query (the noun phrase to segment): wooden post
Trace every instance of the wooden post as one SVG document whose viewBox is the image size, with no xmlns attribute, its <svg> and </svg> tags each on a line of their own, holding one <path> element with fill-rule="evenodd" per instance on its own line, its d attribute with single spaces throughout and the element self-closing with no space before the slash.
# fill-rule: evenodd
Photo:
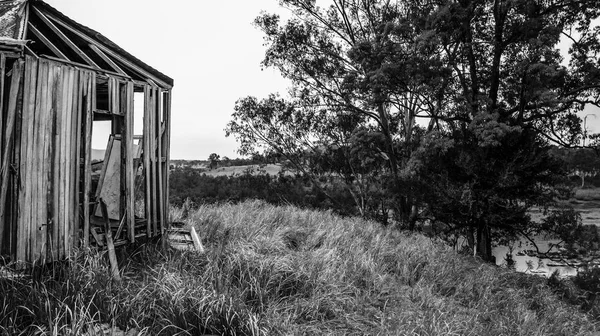
<svg viewBox="0 0 600 336">
<path fill-rule="evenodd" d="M 1 252 L 4 240 L 4 235 L 6 208 L 6 200 L 8 191 L 9 163 L 14 127 L 16 119 L 16 111 L 17 101 L 19 97 L 20 82 L 23 75 L 23 60 L 19 60 L 14 63 L 10 90 L 9 105 L 7 111 L 7 115 L 6 130 L 3 143 L 4 145 L 2 149 L 2 158 L 0 172 L 0 250 Z M 0 119 L 3 117 L 0 113 Z"/>
<path fill-rule="evenodd" d="M 144 124 L 143 133 L 143 169 L 145 176 L 145 215 L 147 222 L 146 230 L 148 238 L 152 237 L 152 231 L 151 222 L 152 218 L 151 205 L 151 186 L 150 182 L 151 178 L 151 164 L 150 157 L 151 153 L 150 130 L 151 130 L 150 123 L 150 101 L 149 97 L 150 93 L 150 87 L 146 84 L 144 87 L 144 115 L 143 120 Z"/>
<path fill-rule="evenodd" d="M 92 136 L 93 110 L 95 107 L 95 73 L 88 72 L 86 75 L 86 79 L 84 87 L 86 95 L 85 98 L 85 129 L 83 138 L 84 154 L 84 175 L 83 198 L 83 245 L 85 249 L 89 246 L 90 224 L 90 204 L 91 182 L 91 175 L 92 171 L 91 166 Z"/>
<path fill-rule="evenodd" d="M 105 239 L 107 246 L 109 260 L 111 268 L 111 274 L 114 279 L 118 281 L 121 281 L 115 250 L 110 222 L 106 205 L 104 201 L 100 198 L 100 206 L 103 218 L 104 218 L 105 235 Z"/>
<path fill-rule="evenodd" d="M 169 190 L 170 186 L 169 182 L 170 168 L 170 148 L 171 126 L 171 92 L 167 91 L 164 95 L 164 101 L 163 99 L 164 107 L 163 109 L 164 113 L 164 121 L 165 125 L 164 127 L 165 133 L 163 136 L 164 154 L 166 158 L 164 177 L 164 184 L 165 200 L 164 198 L 166 213 L 166 229 L 170 229 L 170 219 L 169 215 L 170 211 L 170 205 L 169 200 L 170 194 Z"/>
<path fill-rule="evenodd" d="M 157 155 L 158 157 L 156 165 L 157 169 L 157 175 L 156 180 L 158 192 L 158 215 L 159 223 L 158 227 L 160 234 L 164 236 L 165 232 L 165 219 L 164 198 L 163 169 L 162 137 L 161 126 L 162 98 L 161 88 L 155 88 L 155 99 L 154 99 L 156 106 L 155 114 L 156 126 L 156 139 Z M 164 243 L 162 247 L 167 247 Z M 163 238 L 163 244 L 165 241 Z"/>
<path fill-rule="evenodd" d="M 128 226 L 129 238 L 130 242 L 135 242 L 135 175 L 134 166 L 135 154 L 133 150 L 134 126 L 134 87 L 133 82 L 126 82 L 126 105 L 125 124 L 126 132 L 124 140 L 128 151 L 127 156 L 125 175 L 126 175 L 126 213 Z"/>
</svg>

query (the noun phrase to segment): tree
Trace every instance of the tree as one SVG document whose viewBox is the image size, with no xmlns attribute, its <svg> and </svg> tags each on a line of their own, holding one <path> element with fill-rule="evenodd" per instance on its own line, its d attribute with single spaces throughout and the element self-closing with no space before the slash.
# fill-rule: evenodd
<svg viewBox="0 0 600 336">
<path fill-rule="evenodd" d="M 210 170 L 215 169 L 217 168 L 220 161 L 220 155 L 219 155 L 215 153 L 211 153 L 208 158 Z"/>
<path fill-rule="evenodd" d="M 487 260 L 491 260 L 491 244 L 494 237 L 527 233 L 526 228 L 536 226 L 525 213 L 530 206 L 548 206 L 559 192 L 554 185 L 563 172 L 559 164 L 548 155 L 548 142 L 570 145 L 581 143 L 583 132 L 577 113 L 587 105 L 597 105 L 600 85 L 597 53 L 600 49 L 597 30 L 591 24 L 598 16 L 600 4 L 594 0 L 461 0 L 381 1 L 335 0 L 328 8 L 320 8 L 313 0 L 281 0 L 282 4 L 293 11 L 297 18 L 282 24 L 276 15 L 262 14 L 255 22 L 265 32 L 267 49 L 263 65 L 276 68 L 293 83 L 289 100 L 271 97 L 265 104 L 248 98 L 239 102 L 227 132 L 237 135 L 243 148 L 259 144 L 293 157 L 307 149 L 341 145 L 343 149 L 353 148 L 348 140 L 362 128 L 382 138 L 381 146 L 362 145 L 362 150 L 382 157 L 387 181 L 385 189 L 400 223 L 412 228 L 421 214 L 448 225 L 449 230 L 459 231 L 467 237 L 476 254 Z M 562 35 L 573 41 L 569 62 L 566 66 L 557 47 Z M 430 121 L 425 129 L 418 127 L 415 120 L 422 117 Z M 343 141 L 333 141 L 337 133 L 344 134 Z M 297 141 L 304 137 L 319 146 Z M 289 131 L 278 132 L 276 126 L 289 127 Z M 297 122 L 293 125 L 282 125 L 282 121 Z M 513 213 L 509 221 L 501 217 Z"/>
</svg>

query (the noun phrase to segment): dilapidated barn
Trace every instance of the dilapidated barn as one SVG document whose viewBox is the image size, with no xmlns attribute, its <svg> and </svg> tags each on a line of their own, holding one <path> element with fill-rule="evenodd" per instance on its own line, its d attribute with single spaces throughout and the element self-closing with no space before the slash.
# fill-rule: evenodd
<svg viewBox="0 0 600 336">
<path fill-rule="evenodd" d="M 40 0 L 0 0 L 0 254 L 3 261 L 23 265 L 65 258 L 76 246 L 103 245 L 105 230 L 109 226 L 116 246 L 160 235 L 167 226 L 168 214 L 168 178 L 172 79 L 139 60 L 97 32 L 76 22 Z M 106 211 L 101 211 L 101 199 L 106 205 Z M 134 38 L 137 32 L 124 32 Z"/>
</svg>

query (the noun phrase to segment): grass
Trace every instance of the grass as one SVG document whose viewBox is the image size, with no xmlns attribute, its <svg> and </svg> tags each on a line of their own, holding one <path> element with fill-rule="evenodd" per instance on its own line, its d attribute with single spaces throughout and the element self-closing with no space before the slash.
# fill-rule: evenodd
<svg viewBox="0 0 600 336">
<path fill-rule="evenodd" d="M 417 234 L 409 234 L 381 228 L 378 224 L 354 218 L 340 218 L 330 213 L 271 206 L 257 200 L 236 205 L 204 205 L 183 218 L 181 209 L 172 209 L 172 218 L 195 226 L 207 248 L 207 254 L 172 252 L 163 253 L 148 245 L 132 252 L 122 267 L 124 280 L 118 284 L 109 280 L 105 257 L 89 251 L 81 251 L 76 260 L 32 271 L 30 279 L 0 280 L 0 335 L 81 335 L 101 323 L 117 326 L 124 330 L 136 330 L 139 335 L 542 335 L 592 335 L 600 329 L 599 322 L 558 298 L 543 278 L 521 274 L 483 264 L 469 257 L 458 255 L 443 244 Z"/>
</svg>

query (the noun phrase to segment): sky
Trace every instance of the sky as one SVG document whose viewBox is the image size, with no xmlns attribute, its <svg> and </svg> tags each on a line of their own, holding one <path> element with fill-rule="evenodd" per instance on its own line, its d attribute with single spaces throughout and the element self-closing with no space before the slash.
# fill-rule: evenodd
<svg viewBox="0 0 600 336">
<path fill-rule="evenodd" d="M 278 0 L 231 0 L 227 1 L 183 0 L 160 1 L 156 0 L 44 0 L 49 4 L 74 20 L 99 32 L 136 57 L 173 79 L 171 159 L 207 159 L 212 152 L 232 158 L 239 156 L 236 151 L 238 147 L 233 137 L 226 138 L 224 130 L 231 116 L 236 100 L 250 95 L 262 98 L 277 92 L 284 94 L 288 85 L 278 72 L 272 69 L 261 69 L 260 63 L 264 56 L 265 50 L 262 32 L 251 23 L 262 11 L 288 13 L 279 7 Z"/>
<path fill-rule="evenodd" d="M 263 11 L 281 13 L 285 18 L 290 13 L 279 7 L 278 0 L 160 0 L 44 0 L 70 18 L 99 32 L 144 62 L 174 79 L 172 107 L 171 159 L 205 160 L 212 153 L 233 158 L 239 156 L 236 151 L 238 146 L 233 137 L 226 138 L 224 130 L 231 116 L 236 100 L 248 96 L 265 97 L 272 93 L 285 94 L 288 84 L 275 69 L 262 69 L 260 63 L 264 57 L 265 49 L 262 32 L 251 23 Z M 600 132 L 600 116 L 597 110 L 588 109 L 581 114 L 582 119 L 589 114 L 586 125 L 589 133 Z"/>
</svg>

